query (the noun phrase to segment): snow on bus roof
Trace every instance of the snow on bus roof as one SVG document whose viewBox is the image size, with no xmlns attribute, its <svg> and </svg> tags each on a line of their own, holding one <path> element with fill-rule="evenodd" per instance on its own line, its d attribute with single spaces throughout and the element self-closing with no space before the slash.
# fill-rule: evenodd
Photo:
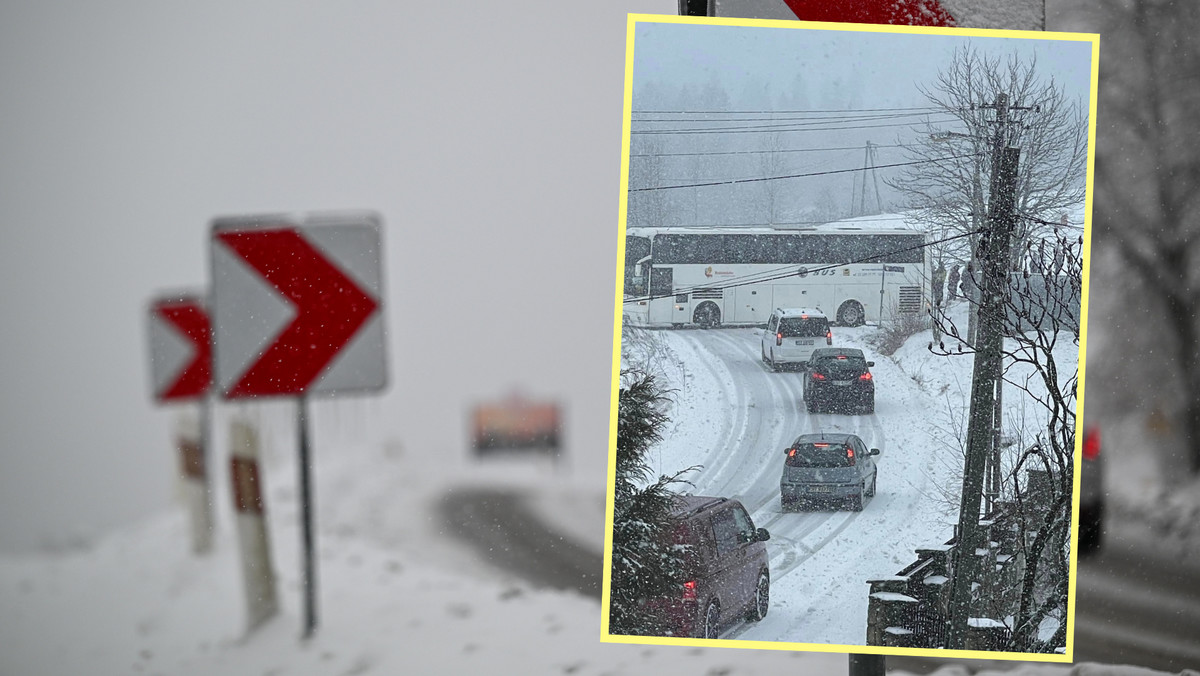
<svg viewBox="0 0 1200 676">
<path fill-rule="evenodd" d="M 900 213 L 858 217 L 818 224 L 737 225 L 673 226 L 628 226 L 626 232 L 627 236 L 641 236 L 646 237 L 663 233 L 682 234 L 795 234 L 812 233 L 816 234 L 859 233 L 865 234 L 876 233 L 894 233 L 898 231 L 906 231 L 916 233 L 926 233 L 926 227 L 915 219 L 911 213 Z"/>
</svg>

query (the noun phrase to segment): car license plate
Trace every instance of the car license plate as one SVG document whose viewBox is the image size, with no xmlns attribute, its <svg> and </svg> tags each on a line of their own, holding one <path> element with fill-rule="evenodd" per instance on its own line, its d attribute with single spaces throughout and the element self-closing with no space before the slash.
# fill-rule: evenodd
<svg viewBox="0 0 1200 676">
<path fill-rule="evenodd" d="M 811 340 L 796 340 L 795 343 L 796 345 L 805 346 L 813 345 L 815 341 Z"/>
<path fill-rule="evenodd" d="M 848 381 L 833 381 L 834 385 L 843 387 L 848 386 L 853 382 L 851 381 L 846 380 Z"/>
<path fill-rule="evenodd" d="M 826 493 L 831 492 L 831 488 L 827 486 L 811 486 L 810 488 L 811 492 L 818 493 Z"/>
</svg>

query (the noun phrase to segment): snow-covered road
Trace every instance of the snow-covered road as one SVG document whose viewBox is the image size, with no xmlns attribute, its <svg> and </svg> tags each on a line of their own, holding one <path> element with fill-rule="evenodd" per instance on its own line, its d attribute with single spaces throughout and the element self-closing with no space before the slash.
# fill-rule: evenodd
<svg viewBox="0 0 1200 676">
<path fill-rule="evenodd" d="M 915 548 L 939 545 L 951 536 L 962 457 L 955 440 L 963 418 L 971 359 L 935 357 L 914 339 L 893 358 L 881 356 L 869 344 L 874 328 L 835 328 L 835 345 L 861 348 L 875 364 L 876 412 L 872 415 L 807 414 L 802 401 L 802 372 L 773 372 L 761 361 L 759 329 L 737 329 L 651 332 L 665 361 L 680 367 L 666 369 L 676 402 L 672 411 L 673 427 L 657 453 L 658 471 L 668 473 L 697 463 L 705 467 L 690 476 L 696 494 L 736 497 L 749 509 L 756 524 L 771 531 L 772 609 L 764 621 L 733 627 L 725 635 L 730 638 L 852 646 L 865 644 L 868 579 L 893 575 L 915 558 Z M 784 450 L 798 434 L 823 431 L 856 433 L 870 447 L 880 448 L 878 492 L 861 513 L 829 510 L 782 514 L 779 501 L 779 482 Z"/>
</svg>

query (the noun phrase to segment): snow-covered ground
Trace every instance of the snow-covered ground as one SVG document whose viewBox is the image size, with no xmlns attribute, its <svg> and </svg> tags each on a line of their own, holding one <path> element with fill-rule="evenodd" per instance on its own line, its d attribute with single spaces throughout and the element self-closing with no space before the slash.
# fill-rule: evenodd
<svg viewBox="0 0 1200 676">
<path fill-rule="evenodd" d="M 695 494 L 737 497 L 745 504 L 756 524 L 771 531 L 772 613 L 760 623 L 734 629 L 729 638 L 850 647 L 865 644 L 869 579 L 891 576 L 914 560 L 916 548 L 940 545 L 951 537 L 957 511 L 963 457 L 959 441 L 965 434 L 973 358 L 969 355 L 939 356 L 929 351 L 930 331 L 913 336 L 892 356 L 882 356 L 874 347 L 880 330 L 874 327 L 834 328 L 836 346 L 861 348 L 875 364 L 876 412 L 872 415 L 806 414 L 802 400 L 802 372 L 773 373 L 760 362 L 760 329 L 729 329 L 718 331 L 651 331 L 646 337 L 658 362 L 675 399 L 671 429 L 655 454 L 656 472 L 664 475 L 699 463 L 704 469 L 689 476 Z M 778 484 L 783 461 L 782 452 L 798 434 L 821 432 L 855 432 L 870 447 L 880 447 L 878 493 L 861 513 L 821 510 L 797 514 L 780 512 Z M 1006 386 L 1005 429 L 1017 440 L 1012 449 L 1028 447 L 1047 413 L 1027 394 Z M 1061 372 L 1072 373 L 1078 358 L 1078 347 L 1066 336 L 1054 352 Z M 950 317 L 966 332 L 966 302 L 953 304 Z M 1007 377 L 1021 383 L 1027 374 L 1013 368 Z M 947 338 L 946 347 L 956 352 L 955 343 Z"/>
<path fill-rule="evenodd" d="M 189 554 L 187 526 L 182 511 L 166 513 L 120 531 L 87 549 L 65 554 L 0 559 L 0 673 L 13 676 L 44 674 L 233 674 L 287 676 L 342 674 L 725 674 L 845 674 L 847 659 L 843 654 L 640 646 L 599 642 L 599 608 L 595 601 L 571 593 L 537 590 L 499 574 L 441 535 L 428 504 L 451 488 L 466 489 L 480 474 L 463 483 L 459 472 L 417 477 L 405 473 L 414 466 L 409 457 L 377 447 L 349 446 L 318 462 L 320 624 L 315 638 L 301 642 L 296 525 L 291 462 L 276 460 L 266 473 L 274 560 L 280 583 L 281 614 L 258 631 L 246 636 L 237 546 L 224 508 L 214 554 L 200 559 Z M 593 542 L 598 541 L 596 492 L 581 500 L 575 490 L 594 486 L 594 482 L 565 475 L 542 463 L 494 468 L 489 473 L 502 485 L 538 494 L 537 504 L 566 528 Z M 1030 664 L 1011 672 L 1023 676 L 1063 676 L 1069 668 Z M 965 676 L 963 668 L 944 667 L 938 676 Z M 1080 676 L 1137 673 L 1130 671 L 1079 671 Z"/>
<path fill-rule="evenodd" d="M 297 510 L 290 408 L 280 405 L 263 409 L 264 475 L 274 568 L 279 576 L 280 616 L 247 636 L 237 549 L 224 473 L 218 473 L 216 550 L 203 559 L 190 555 L 187 523 L 181 509 L 158 515 L 73 552 L 0 558 L 0 674 L 49 674 L 444 674 L 473 672 L 503 674 L 833 674 L 846 672 L 845 654 L 612 644 L 600 642 L 598 603 L 575 593 L 537 589 L 496 570 L 484 557 L 450 536 L 433 506 L 448 496 L 482 485 L 505 488 L 528 498 L 530 505 L 565 536 L 599 550 L 603 539 L 603 478 L 574 472 L 569 462 L 557 466 L 537 458 L 514 462 L 477 462 L 462 453 L 447 453 L 440 463 L 429 463 L 430 453 L 354 434 L 364 412 L 350 403 L 337 415 L 318 415 L 314 444 L 320 626 L 314 639 L 301 641 Z M 901 495 L 936 496 L 935 486 L 950 474 L 936 464 L 905 471 L 908 428 L 928 428 L 928 415 L 884 396 L 878 417 L 905 422 L 876 431 L 885 446 L 879 496 L 843 533 L 889 515 Z M 680 426 L 689 420 L 710 433 L 720 433 L 734 414 L 723 390 L 711 388 L 727 375 L 715 363 L 712 372 L 693 372 L 676 410 Z M 893 361 L 876 357 L 878 378 L 914 396 L 925 388 L 955 387 L 966 380 L 940 373 L 922 344 L 910 343 Z M 902 543 L 886 570 L 908 560 L 910 541 L 924 545 L 944 539 L 943 521 L 932 519 L 891 536 Z M 856 612 L 809 617 L 799 638 L 814 641 L 821 622 L 858 622 Z M 658 458 L 671 467 L 698 450 L 665 443 Z M 1027 664 L 1012 672 L 1028 676 L 1067 674 L 1068 667 Z M 775 606 L 768 620 L 802 614 L 805 609 Z M 776 598 L 791 584 L 796 595 L 811 592 L 785 576 Z M 864 574 L 856 574 L 846 585 L 862 596 Z M 730 486 L 741 476 L 732 465 L 723 475 Z M 222 431 L 232 411 L 218 412 L 216 428 Z M 727 348 L 739 331 L 717 332 Z M 688 349 L 688 332 L 678 332 L 679 350 Z M 963 668 L 945 667 L 940 675 L 967 674 Z M 821 512 L 786 517 L 827 519 Z M 1132 673 L 1080 669 L 1079 674 Z M 796 375 L 761 373 L 768 378 Z M 821 563 L 816 555 L 805 566 Z"/>
<path fill-rule="evenodd" d="M 390 445 L 322 447 L 318 441 L 316 483 L 319 602 L 319 627 L 315 638 L 302 642 L 294 465 L 282 451 L 265 465 L 268 519 L 283 612 L 257 632 L 247 636 L 237 549 L 224 490 L 219 490 L 219 527 L 215 553 L 200 559 L 190 554 L 186 519 L 181 511 L 162 514 L 73 553 L 0 559 L 0 674 L 312 674 L 686 674 L 725 669 L 731 674 L 764 674 L 803 665 L 814 674 L 844 670 L 845 656 L 618 645 L 600 643 L 598 603 L 579 594 L 535 589 L 499 572 L 444 532 L 433 505 L 444 496 L 482 483 L 532 495 L 553 524 L 599 549 L 602 541 L 602 479 L 575 476 L 546 462 L 488 463 L 477 471 L 454 459 L 432 474 L 424 462 Z"/>
</svg>

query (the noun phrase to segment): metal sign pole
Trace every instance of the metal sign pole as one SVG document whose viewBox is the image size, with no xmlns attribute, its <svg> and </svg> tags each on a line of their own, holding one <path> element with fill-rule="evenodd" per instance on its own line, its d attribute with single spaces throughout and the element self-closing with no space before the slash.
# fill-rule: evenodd
<svg viewBox="0 0 1200 676">
<path fill-rule="evenodd" d="M 210 468 L 214 466 L 212 462 L 213 454 L 211 441 L 212 397 L 206 393 L 199 401 L 199 449 L 200 461 L 204 469 L 203 484 L 204 495 L 203 499 L 204 521 L 209 531 L 206 535 L 207 545 L 203 551 L 211 551 L 216 522 L 214 515 L 214 495 L 212 474 Z"/>
<path fill-rule="evenodd" d="M 849 676 L 885 676 L 886 670 L 886 657 L 882 655 L 864 654 L 849 654 Z"/>
<path fill-rule="evenodd" d="M 299 450 L 299 478 L 301 517 L 303 574 L 304 620 L 303 638 L 308 639 L 314 634 L 316 625 L 316 574 L 314 558 L 314 536 L 312 526 L 312 498 L 310 468 L 310 445 L 307 416 L 307 397 L 302 395 L 297 398 L 297 415 Z"/>
<path fill-rule="evenodd" d="M 885 262 L 881 262 L 881 277 L 880 300 L 880 313 L 877 321 L 877 325 L 882 327 L 884 315 L 885 293 L 887 266 Z M 864 318 L 864 325 L 865 323 L 865 316 Z"/>
</svg>

